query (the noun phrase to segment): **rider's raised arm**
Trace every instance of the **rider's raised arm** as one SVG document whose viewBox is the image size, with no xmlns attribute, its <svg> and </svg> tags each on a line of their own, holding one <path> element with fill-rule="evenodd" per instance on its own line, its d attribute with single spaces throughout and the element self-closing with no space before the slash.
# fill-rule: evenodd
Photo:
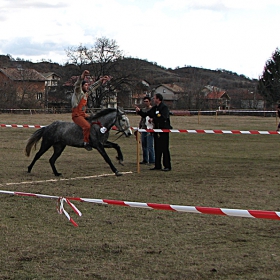
<svg viewBox="0 0 280 280">
<path fill-rule="evenodd" d="M 92 92 L 97 89 L 97 88 L 101 86 L 102 82 L 102 80 L 98 79 L 100 80 L 98 80 L 91 85 L 89 87 L 89 91 Z"/>
<path fill-rule="evenodd" d="M 79 76 L 78 77 L 78 78 L 74 85 L 74 92 L 77 97 L 80 93 L 81 91 L 82 93 L 82 82 L 84 81 L 85 77 L 89 75 L 89 71 L 88 70 L 84 70 L 82 74 Z"/>
<path fill-rule="evenodd" d="M 82 91 L 82 81 L 83 81 L 81 76 L 80 75 L 74 85 L 74 91 L 72 95 L 71 102 L 72 108 L 73 108 L 77 107 L 80 100 L 80 98 Z"/>
<path fill-rule="evenodd" d="M 81 76 L 78 76 L 78 78 L 74 85 L 74 92 L 76 95 L 79 94 L 80 90 L 81 92 L 82 82 L 83 80 Z"/>
</svg>

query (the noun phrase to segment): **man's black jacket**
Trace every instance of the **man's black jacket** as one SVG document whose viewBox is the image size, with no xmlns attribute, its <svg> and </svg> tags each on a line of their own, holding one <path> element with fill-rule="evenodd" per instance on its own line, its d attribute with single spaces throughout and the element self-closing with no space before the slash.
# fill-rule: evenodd
<svg viewBox="0 0 280 280">
<path fill-rule="evenodd" d="M 148 116 L 153 119 L 154 127 L 156 129 L 172 129 L 172 127 L 170 124 L 170 115 L 168 107 L 162 102 L 159 105 L 155 106 L 152 107 L 149 111 L 145 112 L 144 113 L 141 109 L 138 113 L 141 117 L 145 117 Z"/>
</svg>

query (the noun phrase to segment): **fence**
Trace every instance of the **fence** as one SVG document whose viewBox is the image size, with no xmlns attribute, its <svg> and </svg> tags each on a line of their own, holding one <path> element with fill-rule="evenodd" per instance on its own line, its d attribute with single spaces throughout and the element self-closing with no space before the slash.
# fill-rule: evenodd
<svg viewBox="0 0 280 280">
<path fill-rule="evenodd" d="M 71 115 L 72 109 L 71 107 L 60 108 L 56 108 L 54 107 L 52 108 L 48 108 L 42 109 L 44 108 L 26 109 L 1 109 L 0 107 L 0 113 L 17 114 L 31 114 L 29 115 L 38 114 L 57 114 L 70 113 Z M 90 108 L 87 110 L 94 112 L 101 110 L 101 108 Z"/>
<path fill-rule="evenodd" d="M 171 115 L 179 116 L 208 115 L 216 116 L 221 115 L 236 115 L 247 116 L 245 115 L 255 116 L 272 117 L 277 115 L 277 111 L 273 110 L 170 110 Z M 60 113 L 71 113 L 71 107 L 58 108 L 52 107 L 54 108 L 37 108 L 31 109 L 33 108 L 23 109 L 12 109 L 14 108 L 6 109 L 0 108 L 0 113 L 24 114 L 38 114 L 47 113 L 51 114 Z M 131 113 L 135 114 L 135 108 L 124 108 L 125 113 Z M 103 108 L 88 108 L 89 111 L 95 112 L 100 110 Z"/>
</svg>

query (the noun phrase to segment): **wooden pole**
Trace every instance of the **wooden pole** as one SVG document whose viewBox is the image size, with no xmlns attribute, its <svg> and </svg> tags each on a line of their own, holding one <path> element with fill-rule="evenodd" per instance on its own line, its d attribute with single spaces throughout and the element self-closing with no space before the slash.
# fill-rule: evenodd
<svg viewBox="0 0 280 280">
<path fill-rule="evenodd" d="M 200 124 L 200 109 L 198 112 L 198 124 Z"/>
<path fill-rule="evenodd" d="M 140 134 L 138 130 L 137 131 L 136 135 L 137 147 L 137 173 L 140 173 Z"/>
</svg>

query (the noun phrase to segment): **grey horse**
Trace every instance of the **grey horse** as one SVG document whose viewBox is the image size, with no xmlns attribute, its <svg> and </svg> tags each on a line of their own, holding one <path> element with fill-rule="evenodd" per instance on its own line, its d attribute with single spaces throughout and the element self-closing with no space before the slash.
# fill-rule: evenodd
<svg viewBox="0 0 280 280">
<path fill-rule="evenodd" d="M 83 148 L 83 135 L 81 127 L 71 122 L 55 121 L 49 125 L 41 128 L 34 132 L 28 140 L 25 150 L 25 155 L 29 157 L 32 147 L 36 148 L 36 145 L 42 137 L 41 147 L 28 167 L 28 173 L 30 173 L 35 163 L 51 146 L 54 150 L 53 154 L 49 160 L 51 167 L 55 176 L 63 175 L 58 172 L 55 166 L 55 163 L 57 159 L 61 154 L 67 145 L 79 148 Z M 113 108 L 108 108 L 101 111 L 94 115 L 93 114 L 87 119 L 91 123 L 90 138 L 90 145 L 98 151 L 109 165 L 112 171 L 118 176 L 122 175 L 113 164 L 105 150 L 105 148 L 115 148 L 118 154 L 117 158 L 121 164 L 123 162 L 123 156 L 120 147 L 118 144 L 108 141 L 109 133 L 110 129 L 115 125 L 118 131 L 125 135 L 127 137 L 131 135 L 132 133 L 130 126 L 129 120 L 122 110 Z"/>
</svg>

